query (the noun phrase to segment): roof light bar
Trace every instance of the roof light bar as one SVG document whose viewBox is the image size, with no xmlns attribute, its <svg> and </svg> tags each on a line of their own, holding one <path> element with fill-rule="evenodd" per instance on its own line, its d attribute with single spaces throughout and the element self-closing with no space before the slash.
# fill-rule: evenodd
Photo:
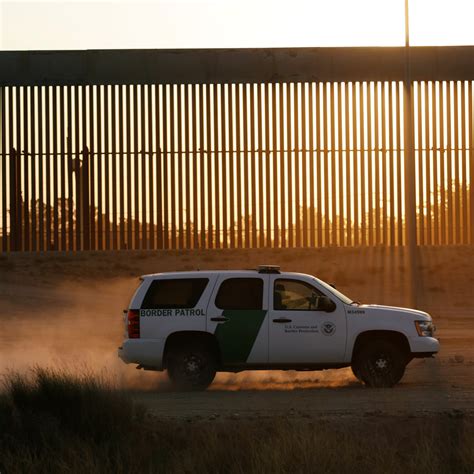
<svg viewBox="0 0 474 474">
<path fill-rule="evenodd" d="M 258 271 L 259 273 L 274 274 L 279 274 L 280 272 L 280 266 L 276 265 L 259 265 L 258 267 Z"/>
</svg>

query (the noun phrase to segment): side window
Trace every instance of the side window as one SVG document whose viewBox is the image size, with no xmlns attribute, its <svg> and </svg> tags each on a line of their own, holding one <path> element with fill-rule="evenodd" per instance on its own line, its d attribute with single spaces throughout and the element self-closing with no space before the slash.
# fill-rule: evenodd
<svg viewBox="0 0 474 474">
<path fill-rule="evenodd" d="M 274 283 L 274 299 L 273 297 L 274 310 L 298 310 L 303 311 L 314 310 L 318 310 L 319 298 L 324 295 L 317 289 L 311 285 L 302 281 L 287 279 L 276 279 Z"/>
<path fill-rule="evenodd" d="M 154 280 L 150 286 L 142 304 L 142 309 L 162 309 L 185 308 L 194 308 L 198 302 L 209 281 L 207 278 L 190 278 L 186 279 L 176 279 Z"/>
<path fill-rule="evenodd" d="M 222 282 L 216 297 L 215 304 L 217 308 L 231 310 L 262 310 L 263 294 L 263 280 L 259 278 L 229 278 Z"/>
</svg>

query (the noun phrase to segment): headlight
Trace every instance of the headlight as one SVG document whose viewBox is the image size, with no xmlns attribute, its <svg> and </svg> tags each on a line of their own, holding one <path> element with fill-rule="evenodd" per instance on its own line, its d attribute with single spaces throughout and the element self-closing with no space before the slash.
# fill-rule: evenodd
<svg viewBox="0 0 474 474">
<path fill-rule="evenodd" d="M 415 321 L 415 324 L 417 332 L 419 336 L 431 337 L 432 336 L 435 329 L 434 325 L 433 325 L 432 321 Z"/>
</svg>

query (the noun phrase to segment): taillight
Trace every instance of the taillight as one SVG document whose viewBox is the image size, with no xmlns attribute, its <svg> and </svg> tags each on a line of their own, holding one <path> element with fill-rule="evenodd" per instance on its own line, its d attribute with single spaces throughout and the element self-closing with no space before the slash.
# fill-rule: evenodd
<svg viewBox="0 0 474 474">
<path fill-rule="evenodd" d="M 131 310 L 131 308 L 128 312 L 127 316 L 128 322 L 128 337 L 131 338 L 140 338 L 140 320 L 139 311 L 137 310 Z"/>
</svg>

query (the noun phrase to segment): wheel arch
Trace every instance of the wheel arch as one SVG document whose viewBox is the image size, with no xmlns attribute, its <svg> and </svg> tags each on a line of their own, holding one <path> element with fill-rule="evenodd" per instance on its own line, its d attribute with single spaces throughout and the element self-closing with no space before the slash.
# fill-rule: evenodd
<svg viewBox="0 0 474 474">
<path fill-rule="evenodd" d="M 172 349 L 179 346 L 197 342 L 198 341 L 211 349 L 216 357 L 218 364 L 221 362 L 221 353 L 218 341 L 214 334 L 203 331 L 178 331 L 172 333 L 167 336 L 163 352 L 163 367 L 167 369 L 167 359 L 168 355 Z"/>
<path fill-rule="evenodd" d="M 380 341 L 382 340 L 391 342 L 401 348 L 408 358 L 411 352 L 408 339 L 405 334 L 394 330 L 370 330 L 359 333 L 356 338 L 352 349 L 351 360 L 353 361 L 362 348 L 374 341 Z"/>
</svg>

